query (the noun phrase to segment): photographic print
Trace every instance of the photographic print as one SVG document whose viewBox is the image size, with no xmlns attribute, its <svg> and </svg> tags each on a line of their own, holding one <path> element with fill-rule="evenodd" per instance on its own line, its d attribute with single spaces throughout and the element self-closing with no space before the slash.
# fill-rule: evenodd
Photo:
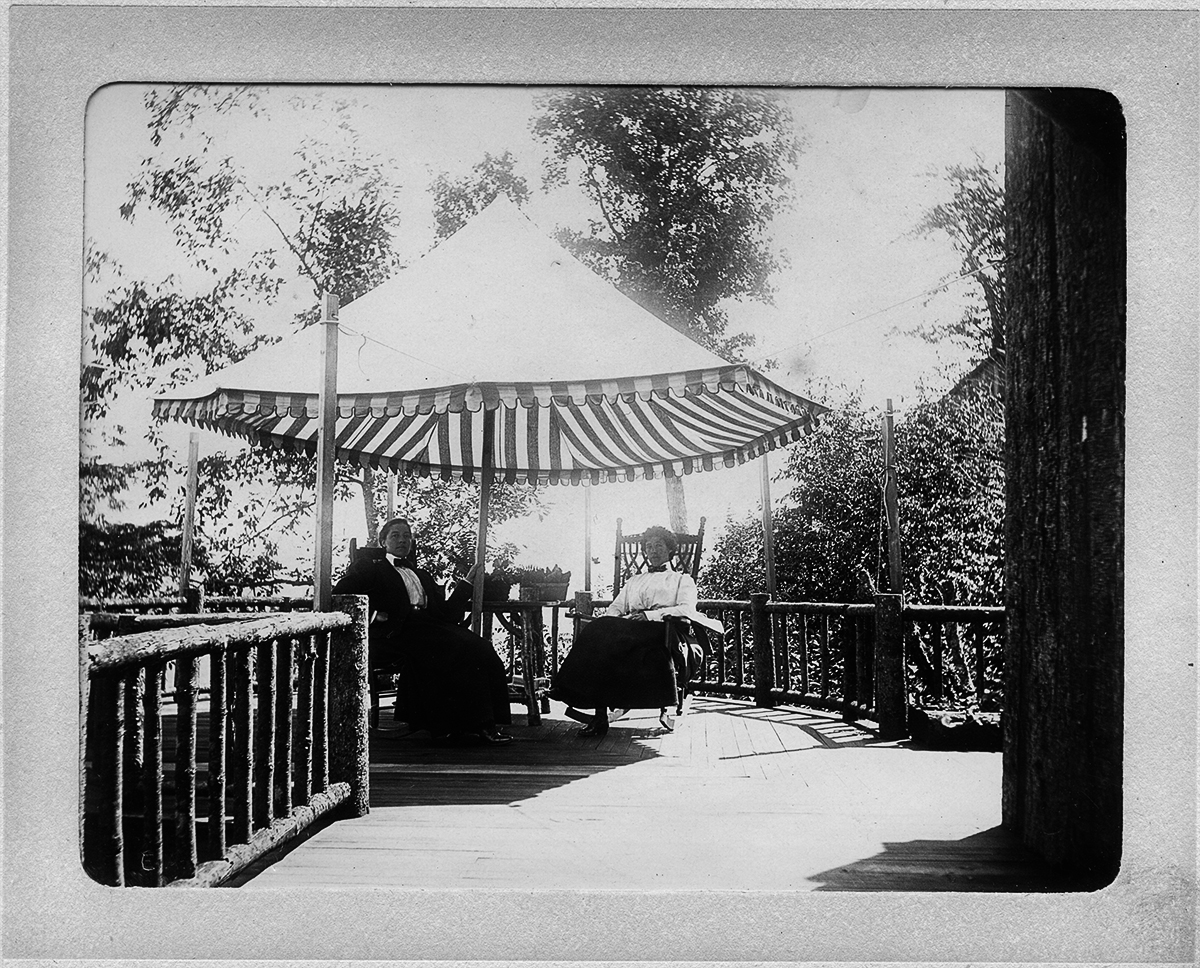
<svg viewBox="0 0 1200 968">
<path fill-rule="evenodd" d="M 1177 292 L 1145 283 L 1161 244 L 1144 223 L 1187 210 L 1148 202 L 1147 151 L 1165 159 L 1148 183 L 1172 183 L 1178 143 L 1148 123 L 1144 98 L 1077 60 L 1047 85 L 1026 70 L 868 69 L 875 40 L 929 55 L 1055 47 L 1028 17 L 973 17 L 973 35 L 951 44 L 928 16 L 804 20 L 762 15 L 578 12 L 578 29 L 534 11 L 514 12 L 489 43 L 485 11 L 291 11 L 225 38 L 246 12 L 185 11 L 214 60 L 155 55 L 136 71 L 93 70 L 53 83 L 18 57 L 13 165 L 34 187 L 72 180 L 58 207 L 16 196 L 15 253 L 40 276 L 14 275 L 9 393 L 11 554 L 64 544 L 56 583 L 6 582 L 9 752 L 34 768 L 7 775 L 8 949 L 35 956 L 357 959 L 1178 960 L 1187 947 L 1194 756 L 1162 769 L 1162 744 L 1188 752 L 1190 661 L 1168 551 L 1188 528 L 1147 526 L 1169 498 L 1142 458 L 1195 449 L 1162 414 L 1189 379 L 1168 380 L 1148 408 L 1147 363 L 1176 374 L 1195 349 L 1143 325 L 1148 298 L 1165 314 Z M 59 11 L 21 19 L 15 50 L 60 19 L 94 15 Z M 1107 50 L 1112 34 L 1080 18 L 1079 49 Z M 42 445 L 26 456 L 32 401 L 42 400 Z M 50 890 L 40 900 L 22 889 L 25 858 Z M 551 43 L 521 70 L 494 57 Z M 37 392 L 66 373 L 79 398 Z M 323 27 L 302 40 L 279 31 L 291 19 Z M 721 48 L 733 60 L 700 70 L 697 52 Z M 784 29 L 744 70 L 768 22 Z M 673 36 L 648 74 L 651 38 Z M 184 11 L 144 12 L 167 25 Z"/>
</svg>

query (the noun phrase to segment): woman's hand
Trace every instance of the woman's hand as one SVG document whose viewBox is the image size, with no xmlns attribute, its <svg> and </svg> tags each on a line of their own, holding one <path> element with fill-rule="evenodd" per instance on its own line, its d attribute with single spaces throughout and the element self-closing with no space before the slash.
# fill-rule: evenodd
<svg viewBox="0 0 1200 968">
<path fill-rule="evenodd" d="M 638 621 L 647 621 L 644 611 L 639 610 L 631 612 L 626 616 L 629 620 Z"/>
</svg>

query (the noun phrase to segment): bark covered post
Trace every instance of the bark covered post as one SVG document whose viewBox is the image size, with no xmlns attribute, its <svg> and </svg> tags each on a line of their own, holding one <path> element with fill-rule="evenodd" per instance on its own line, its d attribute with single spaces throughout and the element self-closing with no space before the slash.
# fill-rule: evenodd
<svg viewBox="0 0 1200 968">
<path fill-rule="evenodd" d="M 332 600 L 333 610 L 348 613 L 352 619 L 350 626 L 332 631 L 330 635 L 329 678 L 329 762 L 330 782 L 349 782 L 351 790 L 346 807 L 351 816 L 365 816 L 369 810 L 369 785 L 368 732 L 369 710 L 367 627 L 368 608 L 366 596 L 337 595 Z"/>
<path fill-rule="evenodd" d="M 907 701 L 905 685 L 904 646 L 902 615 L 902 596 L 898 594 L 876 594 L 875 599 L 875 705 L 881 739 L 899 739 L 907 736 Z"/>
<path fill-rule="evenodd" d="M 1126 229 L 1125 208 L 1125 126 L 1119 101 L 1106 91 L 1009 91 L 1007 102 L 1005 190 L 1008 272 L 1006 423 L 1006 639 L 1005 656 L 1003 822 L 1043 858 L 1105 883 L 1117 874 L 1121 858 L 1123 795 L 1125 344 Z"/>
</svg>

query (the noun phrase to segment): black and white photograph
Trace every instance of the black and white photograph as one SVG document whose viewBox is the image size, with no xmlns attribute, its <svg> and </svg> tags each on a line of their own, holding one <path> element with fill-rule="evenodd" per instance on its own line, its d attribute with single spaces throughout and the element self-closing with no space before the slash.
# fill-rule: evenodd
<svg viewBox="0 0 1200 968">
<path fill-rule="evenodd" d="M 1087 80 L 1077 52 L 1056 83 L 1029 69 L 964 72 L 873 70 L 866 52 L 789 73 L 786 41 L 766 42 L 759 68 L 644 70 L 656 35 L 676 37 L 680 64 L 787 18 L 576 12 L 614 31 L 604 42 L 533 11 L 490 23 L 484 11 L 329 13 L 330 39 L 350 65 L 230 69 L 231 50 L 264 49 L 284 21 L 235 37 L 250 17 L 158 9 L 161 23 L 197 28 L 219 62 L 63 78 L 72 205 L 54 299 L 44 353 L 28 349 L 39 271 L 14 274 L 6 382 L 9 435 L 26 427 L 36 379 L 56 357 L 54 445 L 6 447 L 6 570 L 50 543 L 68 550 L 37 620 L 6 581 L 5 687 L 10 761 L 44 748 L 54 821 L 19 801 L 7 811 L 6 878 L 18 899 L 4 931 L 17 957 L 542 961 L 1190 961 L 1195 894 L 1195 437 L 1196 329 L 1179 315 L 1195 285 L 1194 183 L 1177 206 L 1152 193 L 1196 161 L 1172 124 L 1147 129 L 1143 89 Z M 13 166 L 48 150 L 58 131 L 37 132 L 32 80 L 14 92 Z M 50 931 L 22 886 L 38 859 L 69 914 Z M 531 67 L 438 68 L 438 38 L 455 65 L 485 51 L 525 51 Z M 594 71 L 570 44 L 541 61 L 531 38 L 579 37 L 611 58 Z M 49 229 L 29 220 L 31 200 L 15 195 L 14 253 Z M 999 50 L 1034 24 L 972 15 Z M 850 17 L 849 35 L 882 39 L 899 20 Z M 1082 20 L 1079 49 L 1104 44 L 1100 21 Z M 1197 18 L 1178 16 L 1179 51 L 1196 42 Z M 48 36 L 57 13 L 28 17 L 28 38 Z M 367 62 L 399 37 L 410 58 Z M 6 790 L 31 782 L 6 763 Z"/>
</svg>

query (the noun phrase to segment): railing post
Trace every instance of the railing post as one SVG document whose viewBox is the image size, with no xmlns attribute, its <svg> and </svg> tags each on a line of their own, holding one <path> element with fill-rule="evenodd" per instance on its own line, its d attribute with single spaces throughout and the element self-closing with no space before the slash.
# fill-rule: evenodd
<svg viewBox="0 0 1200 968">
<path fill-rule="evenodd" d="M 755 705 L 759 707 L 771 707 L 773 703 L 771 692 L 774 682 L 769 621 L 766 605 L 769 597 L 766 592 L 757 592 L 750 595 L 753 643 L 754 669 L 754 687 Z"/>
<path fill-rule="evenodd" d="M 330 632 L 329 679 L 329 769 L 331 782 L 348 782 L 351 790 L 345 807 L 351 816 L 365 816 L 369 811 L 369 775 L 368 742 L 369 707 L 367 632 L 367 596 L 338 595 L 332 600 L 332 610 L 344 612 L 352 616 L 351 626 Z"/>
<path fill-rule="evenodd" d="M 188 586 L 182 590 L 181 594 L 185 601 L 185 603 L 183 611 L 190 614 L 196 614 L 204 612 L 206 610 L 204 590 L 203 586 Z"/>
<path fill-rule="evenodd" d="M 875 599 L 875 707 L 882 739 L 896 739 L 908 737 L 907 702 L 905 682 L 902 610 L 902 597 L 898 594 L 876 594 Z"/>
</svg>

